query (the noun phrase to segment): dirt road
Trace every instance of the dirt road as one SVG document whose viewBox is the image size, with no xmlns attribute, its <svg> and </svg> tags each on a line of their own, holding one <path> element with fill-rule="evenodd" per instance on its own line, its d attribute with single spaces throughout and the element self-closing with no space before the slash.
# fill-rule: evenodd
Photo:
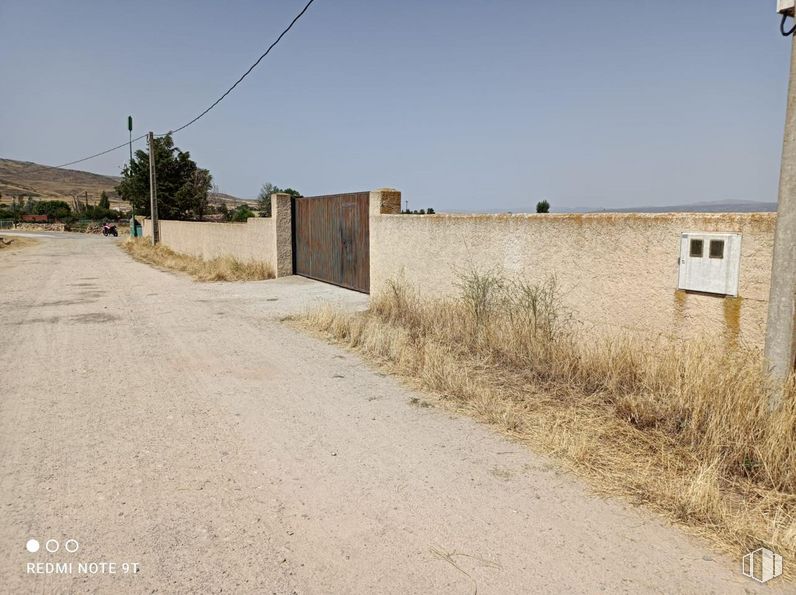
<svg viewBox="0 0 796 595">
<path fill-rule="evenodd" d="M 740 574 L 738 562 L 709 552 L 704 545 L 644 512 L 599 497 L 551 463 L 470 420 L 410 404 L 413 393 L 346 352 L 295 331 L 278 319 L 323 300 L 364 308 L 365 296 L 300 278 L 242 284 L 202 284 L 131 261 L 109 238 L 60 234 L 0 261 L 0 448 L 0 590 L 10 593 L 38 592 L 431 593 L 629 592 L 740 593 L 763 589 Z M 25 550 L 29 538 L 41 543 L 36 554 Z"/>
</svg>

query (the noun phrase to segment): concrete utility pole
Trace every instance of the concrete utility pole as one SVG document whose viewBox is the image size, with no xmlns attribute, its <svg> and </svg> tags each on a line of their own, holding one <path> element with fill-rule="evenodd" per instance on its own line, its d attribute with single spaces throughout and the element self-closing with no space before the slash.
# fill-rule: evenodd
<svg viewBox="0 0 796 595">
<path fill-rule="evenodd" d="M 128 172 L 131 177 L 132 175 L 133 160 L 132 145 L 132 139 L 133 121 L 132 116 L 128 116 L 129 149 L 130 160 L 129 161 Z M 135 216 L 135 208 L 134 201 L 131 201 L 131 217 L 130 221 L 131 227 L 131 237 L 137 237 L 137 228 Z"/>
<path fill-rule="evenodd" d="M 148 134 L 149 156 L 150 190 L 151 216 L 152 228 L 152 241 L 153 245 L 159 243 L 159 226 L 157 208 L 156 171 L 155 173 L 155 151 L 154 134 L 150 131 Z"/>
<path fill-rule="evenodd" d="M 776 384 L 769 398 L 769 410 L 774 411 L 782 407 L 783 385 L 794 367 L 796 356 L 796 243 L 796 44 L 791 43 L 791 67 L 780 176 L 777 217 L 774 244 L 765 347 L 765 356 L 769 373 Z"/>
</svg>

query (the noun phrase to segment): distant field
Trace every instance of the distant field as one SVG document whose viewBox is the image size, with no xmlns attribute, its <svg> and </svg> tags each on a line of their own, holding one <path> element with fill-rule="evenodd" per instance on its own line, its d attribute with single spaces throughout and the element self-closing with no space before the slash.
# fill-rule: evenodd
<svg viewBox="0 0 796 595">
<path fill-rule="evenodd" d="M 12 197 L 27 196 L 42 200 L 64 200 L 71 205 L 75 196 L 85 201 L 87 195 L 89 204 L 97 204 L 103 191 L 108 194 L 112 208 L 129 209 L 129 204 L 116 195 L 115 188 L 120 178 L 76 170 L 51 168 L 34 163 L 0 158 L 0 204 L 10 204 Z M 243 202 L 253 205 L 255 201 L 242 199 L 226 194 L 220 193 L 211 195 L 211 203 L 218 204 L 224 201 L 228 206 L 233 207 Z"/>
</svg>

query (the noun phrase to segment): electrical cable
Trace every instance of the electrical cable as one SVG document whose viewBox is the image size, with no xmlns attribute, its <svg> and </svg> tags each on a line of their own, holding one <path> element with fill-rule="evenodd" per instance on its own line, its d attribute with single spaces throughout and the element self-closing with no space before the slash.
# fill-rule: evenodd
<svg viewBox="0 0 796 595">
<path fill-rule="evenodd" d="M 157 135 L 161 137 L 179 132 L 190 126 L 209 112 L 217 105 L 248 76 L 292 28 L 295 24 L 305 13 L 315 0 L 309 0 L 304 7 L 281 33 L 278 37 L 243 75 L 226 91 L 214 102 L 207 108 L 193 119 L 178 128 L 163 134 Z"/>
<path fill-rule="evenodd" d="M 131 143 L 135 143 L 147 137 L 143 135 L 106 150 L 87 157 L 59 165 L 53 166 L 43 166 L 41 167 L 56 168 L 62 168 L 95 158 L 106 154 L 124 147 L 128 147 Z"/>
<path fill-rule="evenodd" d="M 288 26 L 284 29 L 273 43 L 259 57 L 239 79 L 206 109 L 187 123 L 173 130 L 154 136 L 161 137 L 175 134 L 187 128 L 203 117 L 215 107 L 241 83 L 259 64 L 292 28 L 295 24 L 306 12 L 315 0 L 309 0 L 303 8 L 293 19 Z M 147 137 L 147 135 L 143 135 L 101 152 L 56 166 L 38 165 L 38 167 L 45 169 L 58 169 L 90 160 L 130 145 L 131 142 L 135 143 Z"/>
<path fill-rule="evenodd" d="M 789 15 L 787 13 L 783 13 L 780 25 L 780 30 L 782 35 L 786 37 L 793 35 L 796 30 L 796 24 L 788 31 L 785 30 L 785 24 L 787 19 Z"/>
</svg>

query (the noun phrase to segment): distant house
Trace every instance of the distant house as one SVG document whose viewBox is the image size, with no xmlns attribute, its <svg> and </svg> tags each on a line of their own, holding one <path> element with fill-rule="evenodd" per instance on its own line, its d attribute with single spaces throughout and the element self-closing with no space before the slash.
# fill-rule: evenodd
<svg viewBox="0 0 796 595">
<path fill-rule="evenodd" d="M 29 214 L 22 214 L 22 221 L 25 222 L 48 223 L 48 215 L 46 214 L 39 215 Z"/>
</svg>

